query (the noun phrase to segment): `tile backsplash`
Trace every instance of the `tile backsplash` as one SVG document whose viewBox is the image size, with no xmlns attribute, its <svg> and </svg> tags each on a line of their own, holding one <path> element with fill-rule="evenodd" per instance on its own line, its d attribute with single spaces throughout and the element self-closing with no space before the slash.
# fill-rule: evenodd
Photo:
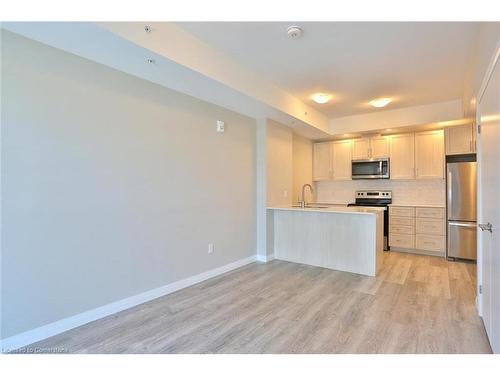
<svg viewBox="0 0 500 375">
<path fill-rule="evenodd" d="M 360 190 L 388 190 L 392 191 L 392 199 L 394 204 L 406 204 L 425 205 L 423 204 L 436 205 L 445 204 L 446 192 L 446 185 L 444 179 L 427 180 L 373 180 L 327 181 L 316 182 L 316 198 L 317 202 L 330 203 L 338 203 L 342 204 L 354 202 L 355 198 L 355 191 Z"/>
</svg>

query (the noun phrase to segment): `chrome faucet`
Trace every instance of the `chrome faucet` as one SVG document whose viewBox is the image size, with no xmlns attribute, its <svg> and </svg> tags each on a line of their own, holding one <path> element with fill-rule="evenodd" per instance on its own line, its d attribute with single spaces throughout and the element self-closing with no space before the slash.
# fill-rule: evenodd
<svg viewBox="0 0 500 375">
<path fill-rule="evenodd" d="M 302 187 L 301 201 L 299 203 L 301 207 L 301 208 L 305 208 L 307 205 L 306 201 L 305 200 L 305 191 L 306 187 L 309 187 L 310 189 L 311 195 L 313 192 L 313 187 L 309 184 L 304 184 Z"/>
</svg>

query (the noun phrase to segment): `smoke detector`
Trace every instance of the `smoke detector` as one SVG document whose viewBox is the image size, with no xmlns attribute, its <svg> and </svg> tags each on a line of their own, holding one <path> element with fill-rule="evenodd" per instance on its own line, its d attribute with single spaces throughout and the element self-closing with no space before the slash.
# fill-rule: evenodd
<svg viewBox="0 0 500 375">
<path fill-rule="evenodd" d="M 303 32 L 303 31 L 300 27 L 296 26 L 291 26 L 287 28 L 287 35 L 292 39 L 296 39 L 300 38 Z"/>
</svg>

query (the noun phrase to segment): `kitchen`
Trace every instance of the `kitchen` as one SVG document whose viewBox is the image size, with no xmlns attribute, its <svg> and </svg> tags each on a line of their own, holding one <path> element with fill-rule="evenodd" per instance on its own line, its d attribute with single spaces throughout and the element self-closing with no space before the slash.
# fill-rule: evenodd
<svg viewBox="0 0 500 375">
<path fill-rule="evenodd" d="M 67 22 L 9 22 L 2 25 L 2 167 L 2 351 L 18 353 L 59 348 L 72 353 L 500 353 L 498 246 L 496 228 L 498 221 L 498 109 L 500 23 L 462 22 Z"/>
<path fill-rule="evenodd" d="M 310 143 L 312 167 L 310 171 L 314 195 L 309 198 L 304 184 L 292 206 L 282 205 L 268 208 L 269 221 L 273 224 L 268 231 L 276 258 L 374 276 L 380 270 L 383 254 L 377 246 L 377 225 L 357 224 L 347 225 L 339 220 L 349 212 L 356 216 L 361 216 L 359 210 L 363 210 L 365 215 L 380 216 L 382 211 L 383 242 L 378 244 L 386 251 L 435 256 L 455 261 L 476 262 L 476 169 L 475 164 L 476 128 L 467 118 L 394 130 L 387 128 L 365 134 L 344 134 L 339 139 Z M 371 232 L 372 244 L 363 254 L 357 254 L 358 262 L 370 255 L 372 259 L 372 273 L 354 265 L 346 266 L 347 259 L 364 246 L 355 241 L 364 236 L 367 232 Z M 321 232 L 319 228 L 330 216 L 327 212 L 337 212 L 342 235 L 330 235 L 330 242 L 325 243 L 325 236 L 333 231 L 335 224 Z M 344 248 L 347 255 L 341 256 L 340 266 L 324 259 L 328 251 L 338 251 Z M 297 210 L 304 216 L 303 223 L 298 218 Z M 319 237 L 324 243 L 315 243 Z M 295 157 L 305 157 L 301 154 Z"/>
</svg>

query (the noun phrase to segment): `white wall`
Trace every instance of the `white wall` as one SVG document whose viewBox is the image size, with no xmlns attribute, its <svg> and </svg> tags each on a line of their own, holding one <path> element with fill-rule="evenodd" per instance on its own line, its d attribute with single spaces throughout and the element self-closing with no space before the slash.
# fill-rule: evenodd
<svg viewBox="0 0 500 375">
<path fill-rule="evenodd" d="M 267 120 L 266 144 L 267 178 L 266 188 L 267 192 L 267 206 L 284 205 L 288 205 L 299 201 L 301 192 L 301 187 L 307 183 L 312 184 L 312 148 L 313 142 L 309 139 L 293 133 L 292 129 L 284 125 L 271 120 Z M 308 190 L 306 197 L 308 201 L 313 201 L 315 197 L 310 195 Z"/>
<path fill-rule="evenodd" d="M 377 180 L 373 181 L 367 180 L 337 181 L 328 181 L 316 182 L 317 192 L 317 201 L 325 203 L 334 203 L 345 204 L 355 201 L 355 190 L 391 190 L 393 194 L 392 197 L 394 204 L 445 204 L 445 195 L 446 189 L 445 180 L 439 179 L 434 180 Z"/>
<path fill-rule="evenodd" d="M 2 290 L 2 338 L 6 337 L 254 255 L 255 247 L 255 121 L 235 113 L 7 32 L 2 32 Z M 215 133 L 216 119 L 224 120 L 228 126 L 225 134 Z M 215 253 L 207 254 L 207 243 L 215 243 Z"/>
<path fill-rule="evenodd" d="M 269 119 L 267 125 L 267 180 L 267 206 L 289 205 L 292 201 L 293 182 L 292 145 L 292 129 Z"/>
<path fill-rule="evenodd" d="M 292 154 L 293 164 L 293 191 L 292 202 L 298 202 L 301 198 L 301 189 L 304 184 L 312 184 L 313 149 L 313 142 L 309 139 L 300 136 L 294 133 L 292 142 L 293 156 Z M 306 200 L 309 202 L 315 201 L 315 194 L 310 195 L 309 190 L 306 191 Z"/>
<path fill-rule="evenodd" d="M 331 119 L 330 126 L 330 130 L 331 134 L 339 134 L 361 132 L 382 130 L 386 128 L 394 128 L 411 126 L 435 122 L 453 120 L 462 118 L 462 103 L 460 99 L 457 100 L 410 107 L 393 110 L 379 110 L 370 113 Z"/>
<path fill-rule="evenodd" d="M 497 51 L 500 46 L 500 22 L 489 22 L 482 23 L 471 50 L 469 54 L 469 68 L 465 77 L 464 82 L 463 105 L 464 115 L 470 117 L 475 118 L 477 96 L 489 65 L 493 56 Z"/>
</svg>

